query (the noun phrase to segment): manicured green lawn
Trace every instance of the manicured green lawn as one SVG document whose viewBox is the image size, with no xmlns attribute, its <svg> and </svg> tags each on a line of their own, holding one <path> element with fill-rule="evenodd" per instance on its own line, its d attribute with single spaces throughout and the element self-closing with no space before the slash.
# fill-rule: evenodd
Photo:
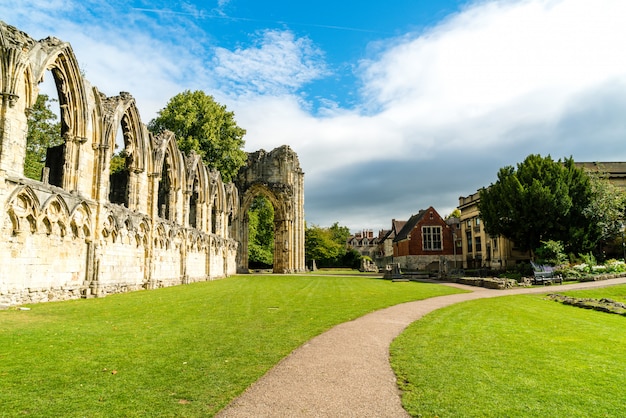
<svg viewBox="0 0 626 418">
<path fill-rule="evenodd" d="M 151 416 L 204 417 L 213 415 L 287 354 L 310 338 L 337 324 L 363 315 L 368 312 L 398 303 L 458 292 L 452 288 L 439 285 L 418 283 L 399 283 L 362 277 L 247 275 L 210 282 L 111 296 L 104 298 L 32 305 L 30 311 L 0 310 L 0 417 L 29 415 L 40 417 L 141 417 Z"/>
<path fill-rule="evenodd" d="M 616 417 L 626 414 L 626 317 L 566 306 L 537 295 L 521 295 L 460 303 L 432 313 L 411 325 L 391 346 L 392 364 L 403 392 L 403 404 L 412 416 L 429 417 Z M 562 293 L 578 297 L 626 299 L 626 285 L 609 288 Z"/>
<path fill-rule="evenodd" d="M 344 268 L 321 268 L 313 272 L 308 273 L 314 275 L 358 275 L 369 276 L 382 277 L 384 274 L 384 270 L 379 273 L 366 272 L 362 272 L 356 269 Z"/>
</svg>

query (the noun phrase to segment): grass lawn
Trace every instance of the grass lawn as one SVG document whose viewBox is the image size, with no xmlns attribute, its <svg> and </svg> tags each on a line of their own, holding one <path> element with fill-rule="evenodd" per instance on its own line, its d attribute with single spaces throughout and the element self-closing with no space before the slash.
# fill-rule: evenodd
<svg viewBox="0 0 626 418">
<path fill-rule="evenodd" d="M 368 272 L 362 272 L 357 269 L 345 268 L 318 268 L 320 269 L 307 273 L 313 275 L 359 275 L 368 276 L 383 277 L 384 271 L 378 273 Z"/>
<path fill-rule="evenodd" d="M 166 416 L 189 417 L 212 416 L 281 359 L 307 340 L 335 325 L 384 307 L 408 301 L 458 292 L 452 288 L 435 284 L 401 283 L 363 277 L 247 275 L 209 282 L 110 296 L 104 298 L 32 305 L 30 311 L 10 310 L 0 311 L 0 417 L 29 415 L 40 417 L 127 417 Z"/>
<path fill-rule="evenodd" d="M 403 392 L 403 405 L 412 416 L 430 417 L 624 417 L 626 399 L 626 317 L 567 306 L 546 299 L 541 295 L 521 295 L 471 301 L 451 306 L 432 313 L 414 323 L 394 341 L 391 348 L 392 364 Z M 606 288 L 561 293 L 577 297 L 610 298 L 626 302 L 626 285 Z"/>
</svg>

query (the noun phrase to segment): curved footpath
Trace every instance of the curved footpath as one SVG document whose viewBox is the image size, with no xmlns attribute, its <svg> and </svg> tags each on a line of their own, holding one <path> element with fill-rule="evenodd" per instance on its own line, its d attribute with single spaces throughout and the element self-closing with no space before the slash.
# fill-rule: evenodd
<svg viewBox="0 0 626 418">
<path fill-rule="evenodd" d="M 409 417 L 401 405 L 400 395 L 395 376 L 389 364 L 389 347 L 393 339 L 397 336 L 410 324 L 430 312 L 449 305 L 469 300 L 519 294 L 540 293 L 600 287 L 626 283 L 626 277 L 602 281 L 581 283 L 551 287 L 527 288 L 504 290 L 493 290 L 453 284 L 448 285 L 474 291 L 470 293 L 449 295 L 405 303 L 376 311 L 349 322 L 338 325 L 304 344 L 279 363 L 219 413 L 217 417 L 393 417 Z"/>
</svg>

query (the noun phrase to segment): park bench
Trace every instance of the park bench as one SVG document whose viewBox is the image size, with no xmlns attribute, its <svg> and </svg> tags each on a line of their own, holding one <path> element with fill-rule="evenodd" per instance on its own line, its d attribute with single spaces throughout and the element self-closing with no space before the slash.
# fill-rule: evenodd
<svg viewBox="0 0 626 418">
<path fill-rule="evenodd" d="M 539 265 L 531 261 L 534 276 L 533 279 L 533 284 L 540 284 L 545 285 L 557 283 L 562 284 L 562 276 L 555 274 L 555 269 L 553 266 Z"/>
</svg>

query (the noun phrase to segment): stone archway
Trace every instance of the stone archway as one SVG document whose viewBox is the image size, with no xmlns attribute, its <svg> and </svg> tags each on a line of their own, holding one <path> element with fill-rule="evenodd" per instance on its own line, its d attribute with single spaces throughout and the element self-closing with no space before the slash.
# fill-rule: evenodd
<svg viewBox="0 0 626 418">
<path fill-rule="evenodd" d="M 262 150 L 248 154 L 247 165 L 240 170 L 237 180 L 237 184 L 241 198 L 241 208 L 237 220 L 236 231 L 237 239 L 240 243 L 237 258 L 238 272 L 248 272 L 248 225 L 247 212 L 255 197 L 263 195 L 269 199 L 274 207 L 275 238 L 274 251 L 274 273 L 289 273 L 305 271 L 304 244 L 304 174 L 301 169 L 297 155 L 290 147 L 285 145 L 268 152 Z"/>
</svg>

